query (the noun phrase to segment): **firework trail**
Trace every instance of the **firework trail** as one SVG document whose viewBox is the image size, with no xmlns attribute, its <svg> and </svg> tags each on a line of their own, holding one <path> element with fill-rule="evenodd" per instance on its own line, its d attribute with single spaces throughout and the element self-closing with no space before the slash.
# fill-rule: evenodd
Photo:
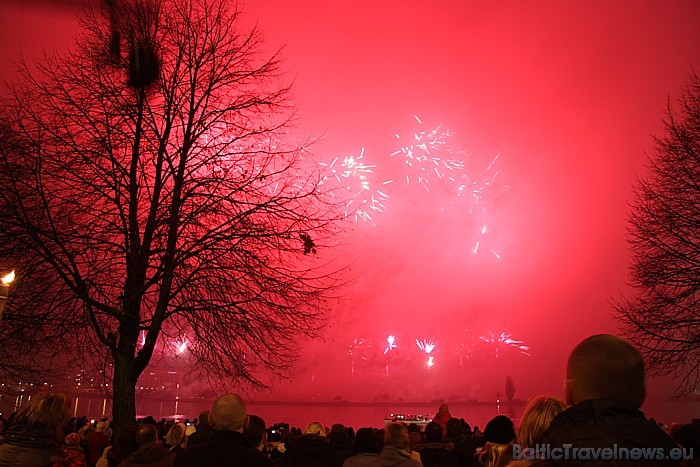
<svg viewBox="0 0 700 467">
<path fill-rule="evenodd" d="M 396 338 L 393 334 L 386 337 L 387 345 L 384 354 L 386 357 L 385 369 L 385 373 L 388 378 L 389 375 L 389 358 L 393 349 L 397 349 L 398 347 L 396 343 Z"/>
<path fill-rule="evenodd" d="M 507 184 L 499 183 L 499 171 L 496 166 L 500 155 L 496 155 L 486 166 L 481 168 L 473 167 L 476 163 L 469 164 L 468 170 L 469 176 L 467 182 L 458 189 L 458 199 L 454 204 L 465 210 L 472 222 L 470 240 L 472 245 L 470 249 L 473 254 L 487 252 L 501 260 L 503 246 L 500 233 L 503 231 L 503 227 L 497 201 L 504 192 L 509 188 Z"/>
<path fill-rule="evenodd" d="M 473 357 L 473 346 L 467 343 L 463 343 L 458 345 L 456 351 L 459 356 L 460 360 L 460 367 L 463 367 L 464 360 L 471 360 Z"/>
<path fill-rule="evenodd" d="M 351 360 L 351 376 L 355 376 L 355 364 L 356 360 L 366 361 L 369 350 L 371 346 L 371 342 L 363 338 L 354 338 L 352 343 L 350 345 L 348 352 L 350 356 Z"/>
<path fill-rule="evenodd" d="M 428 368 L 434 367 L 434 356 L 430 355 L 435 348 L 436 347 L 432 340 L 426 339 L 422 341 L 416 339 L 416 344 L 420 350 L 428 356 L 427 363 Z"/>
<path fill-rule="evenodd" d="M 416 339 L 416 344 L 420 350 L 427 354 L 430 354 L 435 348 L 436 347 L 432 340 L 426 339 L 422 341 Z"/>
<path fill-rule="evenodd" d="M 524 355 L 529 356 L 530 347 L 520 340 L 512 339 L 510 334 L 504 332 L 497 336 L 490 332 L 487 336 L 480 336 L 480 339 L 484 342 L 493 346 L 495 350 L 495 357 L 499 359 L 499 349 L 502 347 L 513 349 L 518 351 Z"/>
</svg>

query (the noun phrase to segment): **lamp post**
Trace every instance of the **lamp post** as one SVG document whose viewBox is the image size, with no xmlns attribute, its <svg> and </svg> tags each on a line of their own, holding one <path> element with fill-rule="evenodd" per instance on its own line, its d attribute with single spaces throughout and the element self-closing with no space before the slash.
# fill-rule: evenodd
<svg viewBox="0 0 700 467">
<path fill-rule="evenodd" d="M 15 278 L 15 274 L 14 270 L 0 278 L 0 320 L 2 320 L 2 317 L 9 294 L 10 285 Z"/>
</svg>

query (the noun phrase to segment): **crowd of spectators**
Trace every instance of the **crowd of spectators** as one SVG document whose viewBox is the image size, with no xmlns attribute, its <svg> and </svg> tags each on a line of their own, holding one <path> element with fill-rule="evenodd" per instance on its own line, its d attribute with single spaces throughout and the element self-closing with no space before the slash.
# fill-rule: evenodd
<svg viewBox="0 0 700 467">
<path fill-rule="evenodd" d="M 103 467 L 151 466 L 156 467 L 220 466 L 313 467 L 414 466 L 439 467 L 521 467 L 533 465 L 700 465 L 700 419 L 694 419 L 691 423 L 666 427 L 646 418 L 639 409 L 645 399 L 644 368 L 639 352 L 625 340 L 609 335 L 597 335 L 586 339 L 573 349 L 568 361 L 565 402 L 553 396 L 538 396 L 529 400 L 516 429 L 512 420 L 501 414 L 489 421 L 482 432 L 464 420 L 451 415 L 447 404 L 441 405 L 434 419 L 423 428 L 414 423 L 392 422 L 381 428 L 363 427 L 356 430 L 338 423 L 327 427 L 315 420 L 302 429 L 283 423 L 267 426 L 263 418 L 247 413 L 246 403 L 237 394 L 226 394 L 217 399 L 210 410 L 202 412 L 192 421 L 177 422 L 147 417 L 115 433 L 106 419 L 69 418 L 70 405 L 65 395 L 58 393 L 40 393 L 8 420 L 0 420 L 0 466 Z M 590 459 L 559 459 L 542 447 L 561 447 L 568 444 L 576 448 L 655 449 L 662 449 L 663 457 L 656 454 L 651 458 L 600 456 Z M 673 449 L 680 449 L 678 457 L 669 456 Z"/>
</svg>

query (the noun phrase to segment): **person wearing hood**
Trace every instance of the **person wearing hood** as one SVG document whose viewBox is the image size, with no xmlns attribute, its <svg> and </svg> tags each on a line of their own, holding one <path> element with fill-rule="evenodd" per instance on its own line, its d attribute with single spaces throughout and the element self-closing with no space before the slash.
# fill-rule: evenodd
<svg viewBox="0 0 700 467">
<path fill-rule="evenodd" d="M 94 467 L 102 455 L 106 447 L 110 446 L 110 438 L 106 435 L 107 424 L 103 421 L 101 421 L 96 424 L 95 430 L 90 433 L 87 437 L 87 463 L 89 467 Z"/>
<path fill-rule="evenodd" d="M 412 458 L 409 449 L 409 437 L 408 428 L 403 424 L 399 422 L 392 422 L 385 428 L 384 446 L 381 451 L 379 457 L 373 461 L 372 466 L 377 467 L 418 467 L 423 465 L 420 462 Z"/>
<path fill-rule="evenodd" d="M 446 435 L 447 427 L 447 423 L 452 417 L 449 411 L 448 404 L 442 403 L 439 408 L 438 412 L 432 421 L 437 423 L 441 426 L 443 435 L 443 441 Z"/>
<path fill-rule="evenodd" d="M 304 433 L 288 451 L 287 467 L 330 467 L 332 464 L 332 456 L 325 429 L 323 425 L 319 422 L 312 422 L 307 427 Z"/>
<path fill-rule="evenodd" d="M 172 467 L 176 455 L 166 449 L 162 445 L 158 443 L 158 434 L 156 426 L 151 424 L 145 424 L 138 428 L 136 435 L 136 442 L 138 449 L 134 452 L 128 455 L 119 465 L 119 467 L 134 467 L 139 466 L 162 467 Z"/>
<path fill-rule="evenodd" d="M 65 438 L 65 442 L 63 449 L 64 454 L 62 458 L 55 461 L 54 462 L 51 467 L 86 467 L 87 464 L 84 452 L 80 445 L 80 437 L 76 432 L 68 434 Z"/>
</svg>

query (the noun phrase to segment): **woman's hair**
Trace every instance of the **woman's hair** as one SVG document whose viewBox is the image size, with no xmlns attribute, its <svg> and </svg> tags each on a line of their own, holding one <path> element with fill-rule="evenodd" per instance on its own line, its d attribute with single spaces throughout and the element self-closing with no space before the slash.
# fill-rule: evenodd
<svg viewBox="0 0 700 467">
<path fill-rule="evenodd" d="M 70 415 L 70 403 L 68 397 L 62 393 L 57 393 L 43 392 L 34 395 L 29 403 L 23 407 L 14 420 L 14 424 L 20 424 L 29 425 L 42 430 L 55 441 L 60 444 L 64 441 L 63 428 L 68 420 Z"/>
<path fill-rule="evenodd" d="M 306 428 L 304 435 L 314 435 L 324 437 L 326 436 L 326 434 L 324 426 L 319 422 L 311 422 Z"/>
<path fill-rule="evenodd" d="M 170 446 L 179 446 L 183 442 L 185 430 L 181 424 L 175 424 L 170 428 L 165 437 L 165 443 Z"/>
<path fill-rule="evenodd" d="M 531 448 L 538 444 L 542 444 L 542 435 L 549 426 L 550 422 L 566 408 L 565 404 L 556 397 L 544 395 L 535 397 L 529 400 L 524 411 L 520 425 L 517 432 L 517 440 L 522 448 Z"/>
<path fill-rule="evenodd" d="M 511 444 L 516 437 L 513 423 L 511 419 L 503 415 L 497 415 L 488 422 L 484 430 L 484 438 L 487 442 L 482 459 L 483 464 L 487 467 L 498 467 L 506 465 L 512 460 L 512 448 Z"/>
<path fill-rule="evenodd" d="M 499 467 L 508 464 L 511 459 L 510 455 L 513 447 L 509 444 L 487 443 L 482 459 L 484 460 L 483 466 L 488 467 Z"/>
</svg>

